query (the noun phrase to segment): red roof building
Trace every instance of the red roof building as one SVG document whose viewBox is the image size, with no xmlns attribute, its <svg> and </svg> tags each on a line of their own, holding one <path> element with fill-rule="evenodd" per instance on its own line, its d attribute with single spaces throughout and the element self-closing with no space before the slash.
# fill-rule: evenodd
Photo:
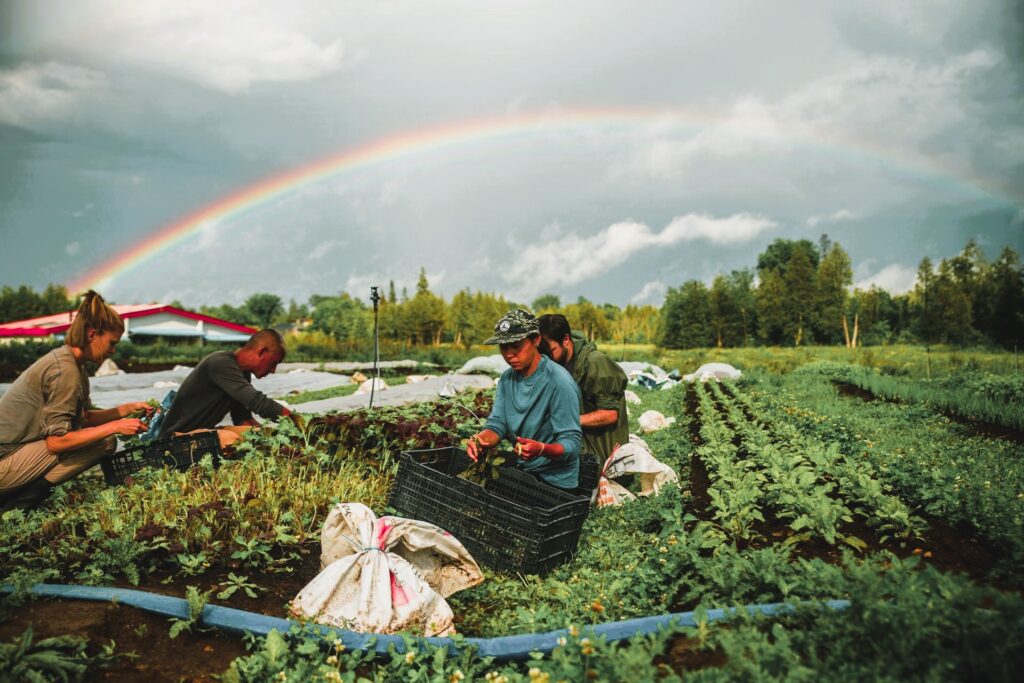
<svg viewBox="0 0 1024 683">
<path fill-rule="evenodd" d="M 112 305 L 125 322 L 125 338 L 156 337 L 192 338 L 206 341 L 221 342 L 245 342 L 257 329 L 166 305 L 145 304 L 141 305 Z M 0 340 L 29 339 L 44 339 L 55 336 L 62 338 L 76 315 L 75 310 L 65 313 L 0 324 Z"/>
</svg>

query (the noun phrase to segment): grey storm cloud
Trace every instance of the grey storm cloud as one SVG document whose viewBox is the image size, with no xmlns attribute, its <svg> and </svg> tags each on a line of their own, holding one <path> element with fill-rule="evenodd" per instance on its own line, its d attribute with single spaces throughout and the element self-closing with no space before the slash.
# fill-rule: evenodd
<svg viewBox="0 0 1024 683">
<path fill-rule="evenodd" d="M 3 284 L 70 282 L 134 245 L 243 189 L 362 145 L 479 120 L 511 122 L 504 133 L 385 156 L 209 219 L 187 239 L 156 251 L 142 267 L 122 269 L 101 286 L 118 301 L 179 299 L 191 305 L 236 300 L 258 290 L 304 301 L 311 293 L 352 292 L 391 280 L 412 286 L 422 266 L 436 289 L 447 296 L 466 286 L 524 298 L 540 292 L 619 303 L 657 301 L 668 287 L 750 265 L 772 239 L 830 236 L 849 250 L 861 282 L 903 289 L 921 256 L 948 257 L 974 236 L 991 252 L 1020 242 L 1024 193 L 1024 13 L 1020 3 L 916 2 L 677 3 L 665 1 L 486 4 L 462 1 L 301 4 L 236 0 L 221 3 L 93 0 L 77 2 L 5 2 L 0 30 L 0 262 Z M 514 129 L 517 116 L 548 111 L 572 122 L 572 113 L 606 109 L 642 112 L 626 123 L 604 125 L 584 116 L 557 130 Z M 683 113 L 660 120 L 657 111 Z"/>
</svg>

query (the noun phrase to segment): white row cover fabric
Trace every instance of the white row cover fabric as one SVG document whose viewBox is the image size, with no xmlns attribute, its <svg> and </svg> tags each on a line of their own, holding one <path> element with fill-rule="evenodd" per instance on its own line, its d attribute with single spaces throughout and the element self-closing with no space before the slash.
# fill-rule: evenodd
<svg viewBox="0 0 1024 683">
<path fill-rule="evenodd" d="M 172 370 L 144 373 L 126 373 L 93 377 L 90 381 L 90 398 L 98 408 L 109 408 L 129 402 L 155 400 L 162 400 L 168 390 L 178 388 L 193 369 L 185 366 L 177 366 Z M 272 398 L 277 399 L 300 392 L 320 390 L 350 384 L 348 376 L 331 373 L 311 371 L 279 372 L 253 381 L 254 387 Z"/>
<path fill-rule="evenodd" d="M 620 446 L 612 452 L 604 465 L 598 484 L 596 501 L 598 506 L 618 505 L 625 501 L 633 500 L 638 496 L 623 486 L 612 480 L 630 474 L 638 475 L 641 490 L 639 496 L 657 495 L 664 486 L 678 481 L 677 475 L 671 467 L 657 460 L 644 440 L 636 435 L 630 434 L 629 443 Z"/>
<path fill-rule="evenodd" d="M 742 376 L 742 372 L 730 364 L 714 362 L 702 365 L 693 373 L 683 376 L 683 380 L 687 382 L 699 381 L 703 383 L 709 380 L 719 381 L 723 379 L 738 379 Z"/>
<path fill-rule="evenodd" d="M 499 375 L 509 367 L 508 364 L 500 354 L 476 357 L 469 360 L 458 370 L 456 374 L 470 374 L 484 372 Z"/>
<path fill-rule="evenodd" d="M 676 421 L 676 417 L 667 417 L 658 411 L 648 410 L 641 414 L 638 420 L 640 429 L 645 433 L 649 433 L 663 429 L 671 425 Z"/>
<path fill-rule="evenodd" d="M 636 361 L 619 361 L 618 364 L 624 371 L 631 380 L 641 373 L 645 373 L 651 376 L 659 382 L 663 381 L 668 378 L 668 373 L 660 367 L 651 363 Z"/>
<path fill-rule="evenodd" d="M 494 383 L 490 377 L 482 375 L 448 375 L 433 377 L 417 383 L 407 383 L 389 386 L 386 391 L 376 391 L 374 398 L 374 406 L 396 406 L 436 400 L 441 396 L 447 396 L 453 392 L 459 392 L 471 389 L 483 389 L 492 387 Z M 370 395 L 366 393 L 324 399 L 296 404 L 296 410 L 304 414 L 322 414 L 332 412 L 348 412 L 368 407 Z"/>
<path fill-rule="evenodd" d="M 352 373 L 359 370 L 370 371 L 374 368 L 374 363 L 365 361 L 355 362 L 329 361 L 319 362 L 300 362 L 286 361 L 278 364 L 278 372 L 289 372 L 297 369 L 334 372 L 339 373 Z M 377 367 L 384 369 L 402 369 L 413 370 L 423 368 L 433 368 L 438 366 L 433 363 L 410 360 L 393 360 L 391 361 L 379 361 Z"/>
<path fill-rule="evenodd" d="M 479 566 L 460 542 L 442 529 L 425 522 L 389 516 L 379 518 L 362 503 L 340 503 L 329 513 L 321 532 L 321 573 L 299 592 L 290 605 L 293 615 L 360 632 L 385 633 L 413 631 L 429 637 L 454 634 L 453 613 L 445 599 L 456 592 L 481 583 L 484 578 Z"/>
</svg>

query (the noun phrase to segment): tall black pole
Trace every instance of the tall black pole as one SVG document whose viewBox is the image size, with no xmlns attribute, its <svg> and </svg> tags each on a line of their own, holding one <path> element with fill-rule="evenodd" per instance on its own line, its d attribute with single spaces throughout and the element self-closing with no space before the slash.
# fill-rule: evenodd
<svg viewBox="0 0 1024 683">
<path fill-rule="evenodd" d="M 372 409 L 376 385 L 379 381 L 379 341 L 378 312 L 380 297 L 377 286 L 371 286 L 371 293 L 370 297 L 373 305 L 374 315 L 374 346 L 373 377 L 371 380 L 371 394 L 368 408 Z"/>
</svg>

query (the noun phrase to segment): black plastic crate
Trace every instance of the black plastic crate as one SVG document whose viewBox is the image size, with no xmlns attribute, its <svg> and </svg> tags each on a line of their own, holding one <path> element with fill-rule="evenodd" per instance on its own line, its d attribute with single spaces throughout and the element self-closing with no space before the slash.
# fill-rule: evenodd
<svg viewBox="0 0 1024 683">
<path fill-rule="evenodd" d="M 389 496 L 389 505 L 404 516 L 432 523 L 452 534 L 466 547 L 477 561 L 492 568 L 529 574 L 541 574 L 568 560 L 575 551 L 590 505 L 589 496 L 575 495 L 542 483 L 532 475 L 512 467 L 506 467 L 499 478 L 489 481 L 484 487 L 457 477 L 471 462 L 463 450 L 451 447 L 400 453 L 398 474 Z M 514 457 L 510 452 L 507 456 L 511 462 Z"/>
<path fill-rule="evenodd" d="M 100 461 L 101 468 L 108 486 L 122 483 L 126 477 L 146 467 L 159 467 L 168 466 L 181 471 L 186 470 L 208 454 L 212 455 L 214 463 L 218 464 L 220 460 L 220 449 L 219 440 L 216 430 L 194 434 L 157 439 L 150 443 L 123 449 Z"/>
<path fill-rule="evenodd" d="M 586 453 L 580 458 L 579 483 L 579 493 L 589 496 L 593 490 L 597 488 L 599 478 L 600 470 L 599 464 L 596 457 L 592 454 Z"/>
</svg>

